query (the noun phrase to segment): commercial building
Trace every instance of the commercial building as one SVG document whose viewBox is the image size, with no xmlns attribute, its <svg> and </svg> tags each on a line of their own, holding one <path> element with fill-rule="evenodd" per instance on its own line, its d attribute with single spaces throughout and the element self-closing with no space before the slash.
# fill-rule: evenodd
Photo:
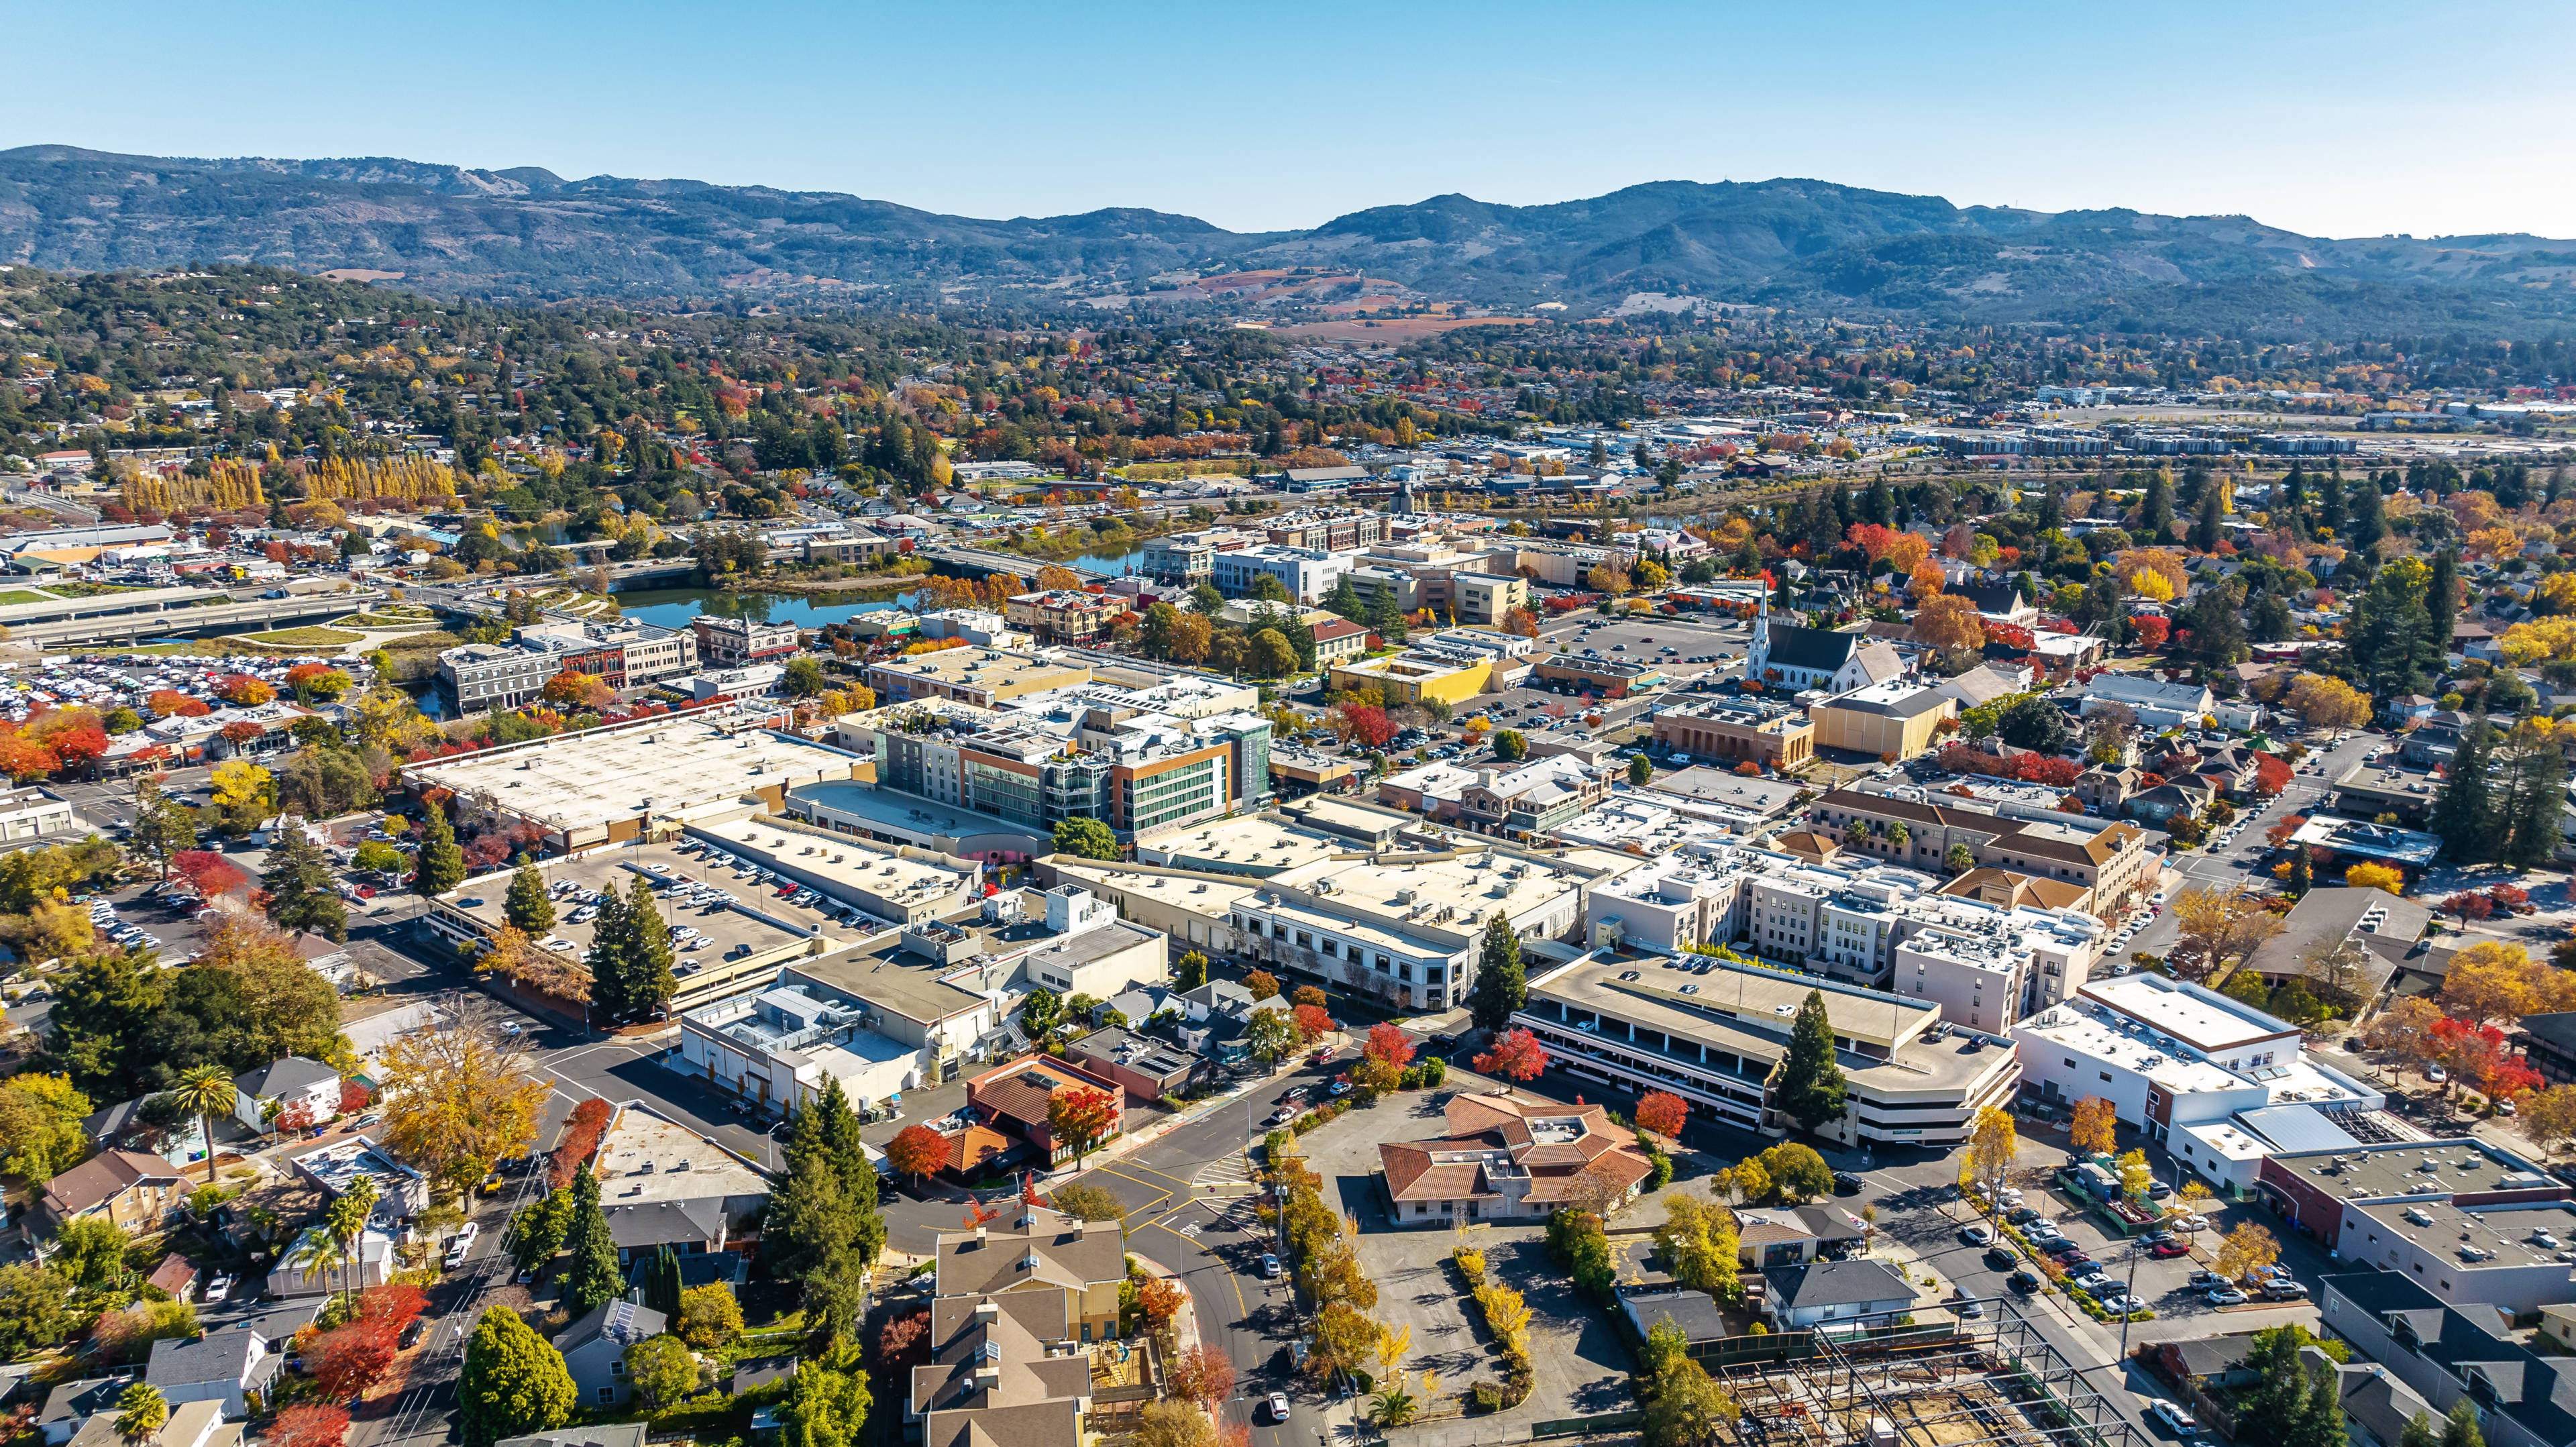
<svg viewBox="0 0 2576 1447">
<path fill-rule="evenodd" d="M 1244 530 L 1219 529 L 1171 535 L 1147 541 L 1142 569 L 1150 577 L 1187 586 L 1214 580 L 1214 560 L 1219 553 L 1259 545 L 1264 535 Z"/>
<path fill-rule="evenodd" d="M 1363 655 L 1368 649 L 1369 630 L 1360 624 L 1337 618 L 1314 626 L 1310 630 L 1315 643 L 1315 654 L 1318 667 L 1328 670 L 1337 663 Z"/>
<path fill-rule="evenodd" d="M 1312 604 L 1320 603 L 1354 567 L 1351 558 L 1322 550 L 1265 544 L 1218 552 L 1213 556 L 1211 579 L 1221 593 L 1235 598 L 1253 595 L 1258 577 L 1270 577 L 1281 585 L 1289 601 Z"/>
<path fill-rule="evenodd" d="M 2489 1303 L 2515 1313 L 2569 1300 L 2565 1295 L 2528 1300 L 2532 1289 L 2566 1291 L 2571 1284 L 2565 1243 L 2507 1257 L 2497 1235 L 2529 1242 L 2535 1228 L 2567 1229 L 2570 1189 L 2536 1164 L 2497 1145 L 2470 1137 L 2399 1139 L 2272 1154 L 2262 1162 L 2254 1194 L 2289 1226 L 2346 1260 L 2411 1280 L 2445 1301 Z M 2429 1226 L 2403 1214 L 2408 1206 L 2425 1215 L 2444 1205 L 2454 1209 Z M 2462 1278 L 2484 1278 L 2475 1284 L 2523 1299 L 2521 1304 L 2470 1290 Z"/>
<path fill-rule="evenodd" d="M 696 636 L 698 651 L 712 667 L 737 667 L 795 655 L 801 648 L 799 629 L 793 624 L 764 622 L 747 617 L 700 614 L 689 620 Z"/>
<path fill-rule="evenodd" d="M 1005 601 L 1005 617 L 1011 625 L 1027 630 L 1041 646 L 1093 643 L 1108 636 L 1117 620 L 1131 615 L 1129 598 L 1071 588 L 1016 595 Z"/>
<path fill-rule="evenodd" d="M 853 777 L 861 759 L 775 730 L 776 710 L 746 706 L 648 719 L 492 749 L 466 757 L 410 767 L 404 778 L 415 789 L 447 788 L 469 808 L 484 808 L 534 824 L 546 834 L 546 847 L 560 853 L 663 834 L 681 827 L 783 809 L 788 790 L 806 784 Z"/>
<path fill-rule="evenodd" d="M 1003 1061 L 1025 1047 L 1011 1021 L 1028 993 L 1042 987 L 1063 997 L 1082 992 L 1100 998 L 1168 980 L 1164 935 L 1118 919 L 1114 906 L 1075 886 L 997 894 L 977 906 L 874 934 L 859 946 L 784 962 L 764 988 L 682 1014 L 681 1059 L 687 1071 L 763 1110 L 785 1108 L 794 1090 L 819 1090 L 836 1078 L 860 1108 L 880 1107 L 901 1090 L 953 1080 L 970 1064 Z"/>
<path fill-rule="evenodd" d="M 1608 1213 L 1632 1198 L 1653 1169 L 1631 1132 L 1615 1128 L 1602 1105 L 1569 1106 L 1519 1097 L 1507 1090 L 1499 1094 L 1453 1094 L 1444 1108 L 1444 1135 L 1432 1140 L 1380 1144 L 1380 1177 L 1395 1225 L 1406 1227 L 1462 1227 L 1468 1223 L 1542 1219 L 1568 1206 Z"/>
<path fill-rule="evenodd" d="M 1559 756 L 1535 760 L 1509 770 L 1488 766 L 1430 764 L 1387 777 L 1379 784 L 1379 801 L 1484 834 L 1526 842 L 1536 841 L 1591 809 L 1609 796 L 1612 787 L 1605 771 L 1577 756 Z"/>
<path fill-rule="evenodd" d="M 1697 757 L 1726 762 L 1754 761 L 1773 771 L 1796 770 L 1813 760 L 1817 727 L 1805 711 L 1785 702 L 1755 697 L 1716 697 L 1692 700 L 1678 708 L 1658 711 L 1652 721 L 1655 741 L 1670 749 Z"/>
<path fill-rule="evenodd" d="M 2152 975 L 2087 983 L 2063 1004 L 2016 1026 L 2030 1095 L 2063 1109 L 2088 1096 L 2109 1101 L 2118 1115 L 2229 1195 L 2241 1196 L 2254 1187 L 2256 1167 L 2270 1152 L 2314 1148 L 2347 1149 L 2395 1133 L 2376 1113 L 2385 1105 L 2382 1092 L 2302 1051 L 2297 1027 L 2212 991 Z"/>
<path fill-rule="evenodd" d="M 1384 541 L 1388 519 L 1384 514 L 1356 509 L 1314 509 L 1264 524 L 1270 545 L 1327 551 L 1352 551 Z"/>
<path fill-rule="evenodd" d="M 42 788 L 30 786 L 0 791 L 0 850 L 65 834 L 85 832 L 86 828 L 75 816 L 71 805 Z"/>
<path fill-rule="evenodd" d="M 2090 717 L 2105 708 L 2115 706 L 2130 709 L 2141 726 L 2154 732 L 2178 726 L 2197 728 L 2214 709 L 2217 701 L 2205 685 L 2168 683 L 2106 672 L 2086 684 L 2080 706 L 2081 717 Z"/>
<path fill-rule="evenodd" d="M 1390 706 L 1435 702 L 1457 706 L 1486 691 L 1495 666 L 1489 659 L 1452 657 L 1417 651 L 1331 666 L 1330 674 L 1334 688 L 1351 692 L 1375 686 Z"/>
<path fill-rule="evenodd" d="M 1519 576 L 1458 571 L 1450 577 L 1451 602 L 1455 616 L 1461 623 L 1500 627 L 1511 612 L 1529 608 L 1530 597 L 1528 582 Z"/>
<path fill-rule="evenodd" d="M 1666 681 L 1660 669 L 1648 663 L 1561 653 L 1540 656 L 1534 665 L 1534 686 L 1564 693 L 1619 699 L 1652 690 Z"/>
<path fill-rule="evenodd" d="M 973 646 L 998 649 L 1026 649 L 1034 643 L 1030 635 L 1013 630 L 1004 616 L 981 610 L 961 607 L 928 611 L 913 619 L 910 631 L 931 640 L 960 639 Z"/>
<path fill-rule="evenodd" d="M 1048 653 L 1024 653 L 970 646 L 890 659 L 867 666 L 865 679 L 881 703 L 942 698 L 989 709 L 1003 702 L 1033 694 L 1074 687 L 1092 681 L 1089 668 Z"/>
<path fill-rule="evenodd" d="M 696 671 L 700 653 L 692 633 L 642 624 L 568 621 L 523 626 L 507 644 L 467 644 L 439 653 L 439 685 L 443 700 L 464 713 L 515 708 L 539 698 L 548 679 L 565 672 L 596 675 L 616 690 L 643 686 Z"/>
<path fill-rule="evenodd" d="M 1942 721 L 1956 718 L 1956 699 L 1927 685 L 1892 679 L 1811 704 L 1818 745 L 1894 760 L 1911 758 L 1928 750 Z"/>
<path fill-rule="evenodd" d="M 1697 1116 L 1780 1137 L 1792 1128 L 1776 1107 L 1773 1080 L 1789 1048 L 1794 1017 L 1812 992 L 1822 994 L 1834 1036 L 1837 1062 L 1847 1079 L 1849 1105 L 1841 1117 L 1820 1124 L 1815 1134 L 1844 1145 L 1897 1144 L 1942 1148 L 1964 1141 L 1980 1108 L 2010 1103 L 2021 1073 L 2009 1043 L 1980 1034 L 1954 1032 L 1931 1004 L 1804 975 L 1715 961 L 1707 974 L 1671 961 L 1586 958 L 1531 978 L 1527 1003 L 1512 1022 L 1535 1032 L 1563 1070 L 1633 1094 L 1667 1090 L 1688 1100 Z"/>
</svg>

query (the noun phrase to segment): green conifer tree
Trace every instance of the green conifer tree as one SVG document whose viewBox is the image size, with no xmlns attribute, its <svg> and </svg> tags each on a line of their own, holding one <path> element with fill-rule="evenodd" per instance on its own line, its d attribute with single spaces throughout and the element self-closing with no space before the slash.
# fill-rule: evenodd
<svg viewBox="0 0 2576 1447">
<path fill-rule="evenodd" d="M 505 917 L 510 925 L 533 937 L 541 937 L 554 927 L 556 916 L 542 875 L 533 862 L 520 866 L 514 873 L 505 901 Z"/>
<path fill-rule="evenodd" d="M 595 938 L 584 960 L 592 975 L 591 1002 L 595 1024 L 626 1023 L 633 1015 L 632 968 L 628 956 L 630 941 L 627 905 L 612 891 L 606 891 L 592 923 Z"/>
<path fill-rule="evenodd" d="M 667 1005 L 676 994 L 675 957 L 666 925 L 655 904 L 648 878 L 638 873 L 631 883 L 625 920 L 626 938 L 627 1005 L 634 1018 L 650 1018 L 658 1008 Z"/>
<path fill-rule="evenodd" d="M 454 888 L 466 878 L 466 864 L 446 816 L 435 802 L 425 804 L 426 821 L 421 832 L 423 841 L 419 851 L 416 889 L 422 895 L 433 898 Z"/>
<path fill-rule="evenodd" d="M 1782 1111 L 1810 1132 L 1825 1121 L 1844 1114 L 1848 1083 L 1834 1056 L 1833 1033 L 1822 992 L 1812 990 L 1795 1018 L 1789 1050 L 1781 1065 L 1777 1095 Z"/>
<path fill-rule="evenodd" d="M 2489 837 L 2492 820 L 2489 773 L 2493 745 L 2487 718 L 2481 713 L 2469 725 L 2453 758 L 2431 816 L 2431 827 L 2454 859 L 2473 860 L 2486 857 L 2493 845 Z"/>
<path fill-rule="evenodd" d="M 2517 730 L 2512 765 L 2514 776 L 2514 808 L 2509 820 L 2510 836 L 2505 861 L 2522 870 L 2541 868 L 2552 860 L 2560 843 L 2566 769 L 2563 751 L 2555 739 L 2536 729 L 2525 739 L 2525 730 Z"/>
<path fill-rule="evenodd" d="M 616 1248 L 600 1202 L 600 1185 L 586 1164 L 577 1170 L 573 1185 L 574 1203 L 567 1241 L 573 1256 L 562 1278 L 564 1303 L 576 1318 L 623 1293 L 623 1280 L 617 1261 Z"/>
<path fill-rule="evenodd" d="M 2175 518 L 2173 496 L 2170 474 L 2161 469 L 2149 478 L 2142 509 L 2142 528 L 2150 544 L 2163 544 L 2171 541 Z"/>
<path fill-rule="evenodd" d="M 2460 591 L 2458 568 L 2459 554 L 2456 548 L 2446 548 L 2435 556 L 2430 569 L 2425 602 L 2429 622 L 2428 641 L 2438 654 L 2448 654 L 2457 619 Z"/>
<path fill-rule="evenodd" d="M 330 863 L 300 827 L 284 827 L 278 844 L 271 850 L 261 881 L 268 898 L 266 914 L 281 930 L 321 933 L 338 943 L 346 943 L 348 935 L 346 910 L 338 896 Z"/>
<path fill-rule="evenodd" d="M 1526 1005 L 1527 987 L 1517 934 L 1505 916 L 1498 913 L 1488 921 L 1481 946 L 1478 973 L 1468 999 L 1476 1027 L 1490 1032 L 1504 1029 L 1512 1014 Z"/>
</svg>

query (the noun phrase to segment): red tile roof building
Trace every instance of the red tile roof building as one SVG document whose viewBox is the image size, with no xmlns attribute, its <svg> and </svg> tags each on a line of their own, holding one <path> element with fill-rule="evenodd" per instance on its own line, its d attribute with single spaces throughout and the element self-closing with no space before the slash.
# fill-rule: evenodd
<svg viewBox="0 0 2576 1447">
<path fill-rule="evenodd" d="M 1460 1220 L 1537 1219 L 1569 1204 L 1603 1211 L 1632 1197 L 1652 1168 L 1630 1133 L 1614 1126 L 1601 1106 L 1571 1106 L 1506 1094 L 1455 1096 L 1445 1109 L 1447 1136 L 1436 1140 L 1383 1144 L 1379 1148 L 1386 1187 L 1400 1225 L 1446 1225 Z"/>
<path fill-rule="evenodd" d="M 1072 1155 L 1071 1150 L 1057 1147 L 1048 1119 L 1051 1100 L 1059 1093 L 1087 1089 L 1105 1092 L 1111 1100 L 1112 1122 L 1102 1141 L 1118 1136 L 1124 1128 L 1125 1093 L 1117 1082 L 1059 1060 L 1037 1055 L 987 1072 L 968 1081 L 967 1107 L 988 1126 L 1031 1143 L 1049 1163 Z"/>
</svg>

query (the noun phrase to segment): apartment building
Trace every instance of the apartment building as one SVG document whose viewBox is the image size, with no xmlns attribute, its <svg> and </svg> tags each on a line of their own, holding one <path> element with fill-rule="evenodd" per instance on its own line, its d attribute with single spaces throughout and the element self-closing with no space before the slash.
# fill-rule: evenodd
<svg viewBox="0 0 2576 1447">
<path fill-rule="evenodd" d="M 1348 551 L 1375 545 L 1386 538 L 1386 515 L 1354 509 L 1329 509 L 1300 513 L 1266 525 L 1267 538 L 1271 545 L 1309 550 Z"/>
<path fill-rule="evenodd" d="M 1811 818 L 1834 832 L 1846 848 L 1927 870 L 1944 869 L 1951 846 L 1965 845 L 1976 863 L 2035 877 L 2073 883 L 2091 891 L 2098 913 L 2107 918 L 2153 886 L 2161 856 L 2147 847 L 2147 834 L 2136 826 L 2050 814 L 2036 819 L 2007 817 L 1966 806 L 1966 802 L 1909 788 L 1880 795 L 1839 789 L 1816 800 Z"/>
<path fill-rule="evenodd" d="M 690 619 L 699 652 L 712 667 L 739 667 L 760 661 L 783 660 L 801 649 L 800 633 L 794 624 L 762 622 L 751 618 L 701 614 Z"/>
<path fill-rule="evenodd" d="M 1680 962 L 1585 958 L 1531 978 L 1527 1003 L 1511 1023 L 1532 1030 L 1567 1073 L 1633 1094 L 1667 1090 L 1689 1101 L 1696 1115 L 1779 1138 L 1793 1128 L 1777 1108 L 1772 1081 L 1789 1048 L 1794 1019 L 1811 993 L 1822 996 L 1849 1091 L 1844 1115 L 1822 1124 L 1815 1134 L 1845 1146 L 1872 1144 L 1944 1148 L 1964 1141 L 1980 1109 L 2010 1104 L 2021 1076 L 2010 1044 L 1953 1030 L 1929 1002 L 1763 967 L 1713 961 L 1707 974 Z"/>
<path fill-rule="evenodd" d="M 524 625 L 504 644 L 466 644 L 439 653 L 438 686 L 443 700 L 461 714 L 516 708 L 539 698 L 547 681 L 562 672 L 598 675 L 612 688 L 622 690 L 692 673 L 698 668 L 699 656 L 695 633 L 643 624 L 566 622 Z"/>
<path fill-rule="evenodd" d="M 1015 595 L 1005 602 L 1005 617 L 1010 625 L 1028 631 L 1041 646 L 1094 643 L 1108 636 L 1117 620 L 1130 614 L 1131 600 L 1120 596 L 1090 593 L 1076 588 Z"/>
<path fill-rule="evenodd" d="M 1359 624 L 1338 618 L 1313 626 L 1310 631 L 1315 643 L 1316 660 L 1319 667 L 1329 669 L 1338 662 L 1359 657 L 1367 651 L 1370 630 Z"/>
<path fill-rule="evenodd" d="M 1432 764 L 1387 777 L 1379 785 L 1380 801 L 1481 833 L 1532 843 L 1602 804 L 1611 794 L 1607 773 L 1577 756 L 1556 756 L 1535 760 L 1511 769 Z"/>
<path fill-rule="evenodd" d="M 1264 535 L 1240 529 L 1218 529 L 1173 535 L 1147 541 L 1142 569 L 1149 577 L 1186 586 L 1213 581 L 1215 559 L 1219 553 L 1259 545 L 1264 541 Z"/>
<path fill-rule="evenodd" d="M 1717 697 L 1690 701 L 1678 708 L 1658 711 L 1652 721 L 1655 740 L 1669 749 L 1721 762 L 1754 761 L 1775 772 L 1798 769 L 1813 760 L 1818 731 L 1806 711 L 1786 702 L 1754 697 Z"/>
</svg>

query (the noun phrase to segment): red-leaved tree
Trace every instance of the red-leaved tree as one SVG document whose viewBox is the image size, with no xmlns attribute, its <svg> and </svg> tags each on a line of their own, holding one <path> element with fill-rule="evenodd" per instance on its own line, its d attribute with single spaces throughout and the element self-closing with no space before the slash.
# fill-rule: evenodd
<svg viewBox="0 0 2576 1447">
<path fill-rule="evenodd" d="M 1047 1117 L 1048 1130 L 1058 1150 L 1071 1149 L 1078 1165 L 1087 1153 L 1116 1132 L 1120 1116 L 1120 1099 L 1115 1093 L 1090 1087 L 1074 1087 L 1055 1091 L 1049 1098 Z"/>
<path fill-rule="evenodd" d="M 887 1145 L 888 1162 L 901 1174 L 917 1178 L 935 1173 L 946 1166 L 951 1151 L 946 1137 L 924 1125 L 914 1124 L 899 1132 Z"/>
<path fill-rule="evenodd" d="M 1292 1011 L 1292 1018 L 1301 1041 L 1310 1042 L 1335 1029 L 1337 1024 L 1321 1006 L 1310 1004 L 1299 1004 Z"/>
<path fill-rule="evenodd" d="M 383 1323 L 398 1333 L 425 1312 L 429 1304 L 427 1293 L 418 1286 L 406 1283 L 390 1283 L 366 1289 L 358 1298 L 356 1319 Z"/>
<path fill-rule="evenodd" d="M 172 856 L 170 863 L 172 872 L 185 879 L 205 898 L 241 891 L 247 884 L 249 876 L 218 853 L 205 850 L 186 850 Z"/>
<path fill-rule="evenodd" d="M 1669 1092 L 1652 1092 L 1641 1098 L 1634 1116 L 1636 1125 L 1641 1129 L 1666 1138 L 1677 1137 L 1688 1119 L 1688 1103 L 1677 1095 Z"/>
<path fill-rule="evenodd" d="M 339 1447 L 345 1441 L 351 1418 L 345 1407 L 306 1404 L 289 1407 L 279 1413 L 262 1438 L 267 1447 Z"/>
<path fill-rule="evenodd" d="M 2279 794 L 2289 785 L 2293 775 L 2290 764 L 2274 755 L 2263 754 L 2256 757 L 2255 768 L 2255 792 L 2260 796 L 2268 798 Z"/>
<path fill-rule="evenodd" d="M 378 1322 L 360 1319 L 317 1335 L 303 1353 L 305 1367 L 328 1397 L 342 1401 L 358 1397 L 382 1380 L 396 1356 L 398 1331 Z"/>
<path fill-rule="evenodd" d="M 1488 1051 L 1473 1058 L 1477 1071 L 1525 1082 L 1535 1078 L 1544 1071 L 1549 1059 L 1548 1053 L 1532 1031 L 1525 1029 L 1515 1029 L 1504 1033 L 1495 1039 Z"/>
<path fill-rule="evenodd" d="M 888 1366 L 907 1369 L 926 1362 L 931 1312 L 926 1307 L 890 1319 L 880 1333 L 880 1359 Z"/>
<path fill-rule="evenodd" d="M 1203 1343 L 1184 1350 L 1167 1370 L 1167 1386 L 1175 1397 L 1196 1402 L 1204 1409 L 1211 1411 L 1231 1395 L 1237 1379 L 1236 1368 L 1223 1350 Z"/>
<path fill-rule="evenodd" d="M 374 1098 L 367 1086 L 355 1079 L 344 1079 L 341 1086 L 339 1108 L 340 1114 L 347 1115 L 363 1111 Z"/>
<path fill-rule="evenodd" d="M 574 1109 L 550 1159 L 550 1181 L 556 1189 L 564 1189 L 570 1185 L 579 1167 L 595 1149 L 614 1111 L 606 1101 L 594 1098 L 582 1102 Z"/>
<path fill-rule="evenodd" d="M 2152 651 L 2162 648 L 2167 641 L 2171 630 L 2168 620 L 2160 616 L 2147 615 L 2131 619 L 2131 629 L 2136 646 L 2142 651 Z"/>
</svg>

